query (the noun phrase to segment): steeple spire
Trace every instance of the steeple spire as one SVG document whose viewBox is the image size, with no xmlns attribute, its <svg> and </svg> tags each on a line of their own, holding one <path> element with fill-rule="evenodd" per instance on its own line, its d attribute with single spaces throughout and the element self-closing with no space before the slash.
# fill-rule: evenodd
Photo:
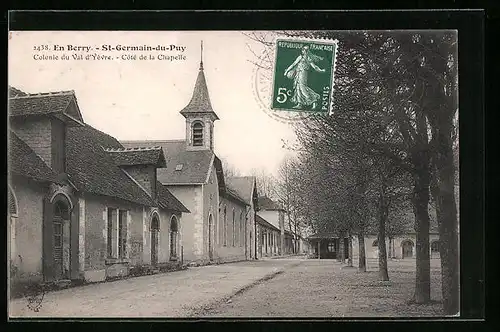
<svg viewBox="0 0 500 332">
<path fill-rule="evenodd" d="M 201 40 L 201 45 L 200 60 L 200 70 L 203 70 L 203 40 Z"/>
<path fill-rule="evenodd" d="M 202 114 L 210 114 L 216 121 L 218 118 L 214 111 L 213 111 L 209 96 L 208 91 L 207 85 L 203 69 L 203 41 L 201 41 L 200 48 L 201 52 L 200 57 L 200 66 L 197 78 L 195 84 L 193 94 L 191 99 L 187 106 L 180 112 L 184 116 L 198 116 Z"/>
</svg>

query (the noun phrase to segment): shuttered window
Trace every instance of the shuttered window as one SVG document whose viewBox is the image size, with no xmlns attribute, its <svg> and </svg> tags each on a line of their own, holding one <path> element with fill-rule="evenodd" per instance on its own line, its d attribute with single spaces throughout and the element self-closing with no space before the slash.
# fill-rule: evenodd
<svg viewBox="0 0 500 332">
<path fill-rule="evenodd" d="M 113 257 L 113 210 L 115 209 L 108 208 L 107 213 L 107 256 L 109 257 Z"/>
<path fill-rule="evenodd" d="M 121 210 L 119 212 L 119 224 L 118 228 L 119 234 L 119 258 L 126 258 L 127 233 L 127 211 Z"/>
</svg>

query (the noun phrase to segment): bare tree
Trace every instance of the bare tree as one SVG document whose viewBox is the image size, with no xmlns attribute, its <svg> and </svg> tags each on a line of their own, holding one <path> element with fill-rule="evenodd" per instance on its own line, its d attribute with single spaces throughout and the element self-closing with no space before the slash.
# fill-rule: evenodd
<svg viewBox="0 0 500 332">
<path fill-rule="evenodd" d="M 277 199 L 276 194 L 276 178 L 270 173 L 263 169 L 254 169 L 249 173 L 256 178 L 257 188 L 260 195 L 264 195 L 274 200 Z"/>
<path fill-rule="evenodd" d="M 411 188 L 411 201 L 415 218 L 415 228 L 417 236 L 416 257 L 415 302 L 422 303 L 430 301 L 429 210 L 431 178 L 435 173 L 434 189 L 441 243 L 442 286 L 445 312 L 456 313 L 458 309 L 458 224 L 455 191 L 454 137 L 457 136 L 455 121 L 457 111 L 458 81 L 457 69 L 456 34 L 448 32 L 413 32 L 403 33 L 352 31 L 343 33 L 327 31 L 293 31 L 277 33 L 285 36 L 339 38 L 339 46 L 336 67 L 334 110 L 333 116 L 313 115 L 301 124 L 297 131 L 300 142 L 306 150 L 318 145 L 326 155 L 331 151 L 341 151 L 345 154 L 359 153 L 375 160 L 383 160 L 382 164 L 397 169 L 412 179 L 407 181 Z M 329 208 L 319 196 L 313 201 L 311 209 L 317 216 L 317 223 L 325 222 L 324 227 L 345 228 L 342 223 L 328 226 L 333 221 L 329 214 L 340 210 Z M 378 207 L 379 224 L 389 216 L 385 195 L 379 196 Z M 258 59 L 262 69 L 270 65 L 269 55 Z M 265 46 L 270 47 L 268 36 L 264 34 L 257 37 Z M 321 182 L 314 189 L 323 188 L 326 197 L 331 197 L 328 186 L 324 189 Z M 387 191 L 385 185 L 377 185 L 382 193 Z M 379 176 L 379 184 L 383 183 L 384 176 Z"/>
<path fill-rule="evenodd" d="M 228 178 L 234 177 L 241 176 L 241 174 L 239 170 L 225 158 L 221 158 L 222 167 L 224 172 L 224 177 L 227 181 Z"/>
</svg>

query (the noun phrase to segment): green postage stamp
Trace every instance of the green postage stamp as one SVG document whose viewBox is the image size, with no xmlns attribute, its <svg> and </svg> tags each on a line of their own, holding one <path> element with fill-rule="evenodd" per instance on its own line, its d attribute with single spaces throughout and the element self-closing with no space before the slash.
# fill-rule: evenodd
<svg viewBox="0 0 500 332">
<path fill-rule="evenodd" d="M 276 39 L 276 56 L 274 66 L 273 94 L 271 106 L 272 110 L 283 111 L 314 112 L 330 113 L 333 95 L 333 90 L 336 56 L 338 44 L 337 40 L 320 40 Z"/>
</svg>

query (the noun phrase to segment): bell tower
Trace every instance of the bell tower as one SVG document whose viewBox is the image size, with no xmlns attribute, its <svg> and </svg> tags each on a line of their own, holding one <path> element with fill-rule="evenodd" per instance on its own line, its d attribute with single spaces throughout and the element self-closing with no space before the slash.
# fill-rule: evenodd
<svg viewBox="0 0 500 332">
<path fill-rule="evenodd" d="M 207 85 L 204 73 L 203 62 L 203 41 L 201 43 L 200 66 L 192 97 L 187 106 L 180 112 L 186 118 L 186 134 L 187 150 L 214 150 L 214 139 L 213 135 L 214 131 L 214 122 L 219 119 L 216 113 L 213 111 L 209 96 Z"/>
</svg>

